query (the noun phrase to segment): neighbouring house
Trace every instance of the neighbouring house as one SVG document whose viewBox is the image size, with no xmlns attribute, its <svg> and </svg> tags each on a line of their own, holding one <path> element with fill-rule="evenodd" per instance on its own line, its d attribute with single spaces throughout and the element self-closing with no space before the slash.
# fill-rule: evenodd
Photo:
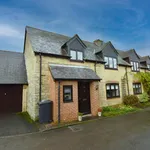
<svg viewBox="0 0 150 150">
<path fill-rule="evenodd" d="M 26 111 L 26 103 L 27 105 L 26 96 L 26 91 L 28 83 L 27 80 L 25 62 L 23 53 L 13 52 L 8 51 L 4 51 L 0 50 L 0 103 L 1 101 L 0 108 L 0 114 L 5 113 L 14 113 L 24 111 Z"/>
<path fill-rule="evenodd" d="M 149 70 L 149 56 L 143 57 L 139 56 L 134 49 L 133 49 L 126 51 L 122 51 L 118 50 L 119 53 L 124 60 L 131 64 L 132 67 L 130 71 L 129 69 L 127 72 L 128 80 L 128 94 L 133 94 L 137 95 L 142 94 L 144 90 L 143 91 L 143 87 L 142 84 L 134 77 L 134 73 L 135 74 L 139 72 L 148 72 Z"/>
</svg>

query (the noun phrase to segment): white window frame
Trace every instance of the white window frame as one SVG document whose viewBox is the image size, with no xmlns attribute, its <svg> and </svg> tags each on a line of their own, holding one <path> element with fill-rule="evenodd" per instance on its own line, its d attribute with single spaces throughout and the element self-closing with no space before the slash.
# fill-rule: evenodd
<svg viewBox="0 0 150 150">
<path fill-rule="evenodd" d="M 81 51 L 71 49 L 70 52 L 71 60 L 83 61 L 83 52 Z M 75 52 L 76 57 L 74 58 L 72 58 L 71 53 L 71 52 Z M 81 58 L 77 57 L 80 55 L 78 54 L 81 54 Z"/>
<path fill-rule="evenodd" d="M 117 67 L 117 58 L 104 56 L 104 59 L 106 63 L 105 64 L 105 68 L 108 69 L 117 69 L 118 65 Z"/>
</svg>

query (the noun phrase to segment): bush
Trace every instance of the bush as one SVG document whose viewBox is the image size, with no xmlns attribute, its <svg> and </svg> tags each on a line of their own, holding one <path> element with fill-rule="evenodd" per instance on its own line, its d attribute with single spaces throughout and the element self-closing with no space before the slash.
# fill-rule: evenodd
<svg viewBox="0 0 150 150">
<path fill-rule="evenodd" d="M 146 102 L 150 99 L 149 98 L 148 94 L 144 92 L 143 94 L 139 96 L 139 101 L 142 102 Z"/>
<path fill-rule="evenodd" d="M 139 98 L 135 95 L 127 95 L 129 96 L 124 96 L 123 101 L 123 102 L 125 105 L 129 105 L 133 106 L 137 104 L 138 102 L 139 104 Z"/>
</svg>

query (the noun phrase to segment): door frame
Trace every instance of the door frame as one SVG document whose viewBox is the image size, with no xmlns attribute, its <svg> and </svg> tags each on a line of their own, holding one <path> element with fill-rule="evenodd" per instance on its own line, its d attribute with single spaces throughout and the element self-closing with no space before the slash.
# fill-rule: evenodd
<svg viewBox="0 0 150 150">
<path fill-rule="evenodd" d="M 79 111 L 79 104 L 80 106 L 79 97 L 79 83 L 88 83 L 89 92 L 88 96 L 89 94 L 89 99 L 88 97 L 89 101 L 89 103 L 88 101 L 89 105 L 89 112 L 86 112 L 82 114 L 84 115 L 91 114 L 91 99 L 90 92 L 91 88 L 90 90 L 90 83 L 92 82 L 88 81 L 78 81 L 78 113 Z M 82 112 L 81 111 L 81 113 L 82 113 Z"/>
</svg>

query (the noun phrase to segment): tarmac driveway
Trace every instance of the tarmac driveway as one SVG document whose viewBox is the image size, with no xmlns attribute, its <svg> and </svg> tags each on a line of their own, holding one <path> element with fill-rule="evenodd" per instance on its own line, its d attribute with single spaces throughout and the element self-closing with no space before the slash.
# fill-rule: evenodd
<svg viewBox="0 0 150 150">
<path fill-rule="evenodd" d="M 33 132 L 36 132 L 37 130 L 37 129 L 34 124 L 31 124 L 29 123 L 21 117 L 15 114 L 8 114 L 6 115 L 0 115 L 0 137 L 4 136 L 8 136 L 22 134 Z"/>
</svg>

